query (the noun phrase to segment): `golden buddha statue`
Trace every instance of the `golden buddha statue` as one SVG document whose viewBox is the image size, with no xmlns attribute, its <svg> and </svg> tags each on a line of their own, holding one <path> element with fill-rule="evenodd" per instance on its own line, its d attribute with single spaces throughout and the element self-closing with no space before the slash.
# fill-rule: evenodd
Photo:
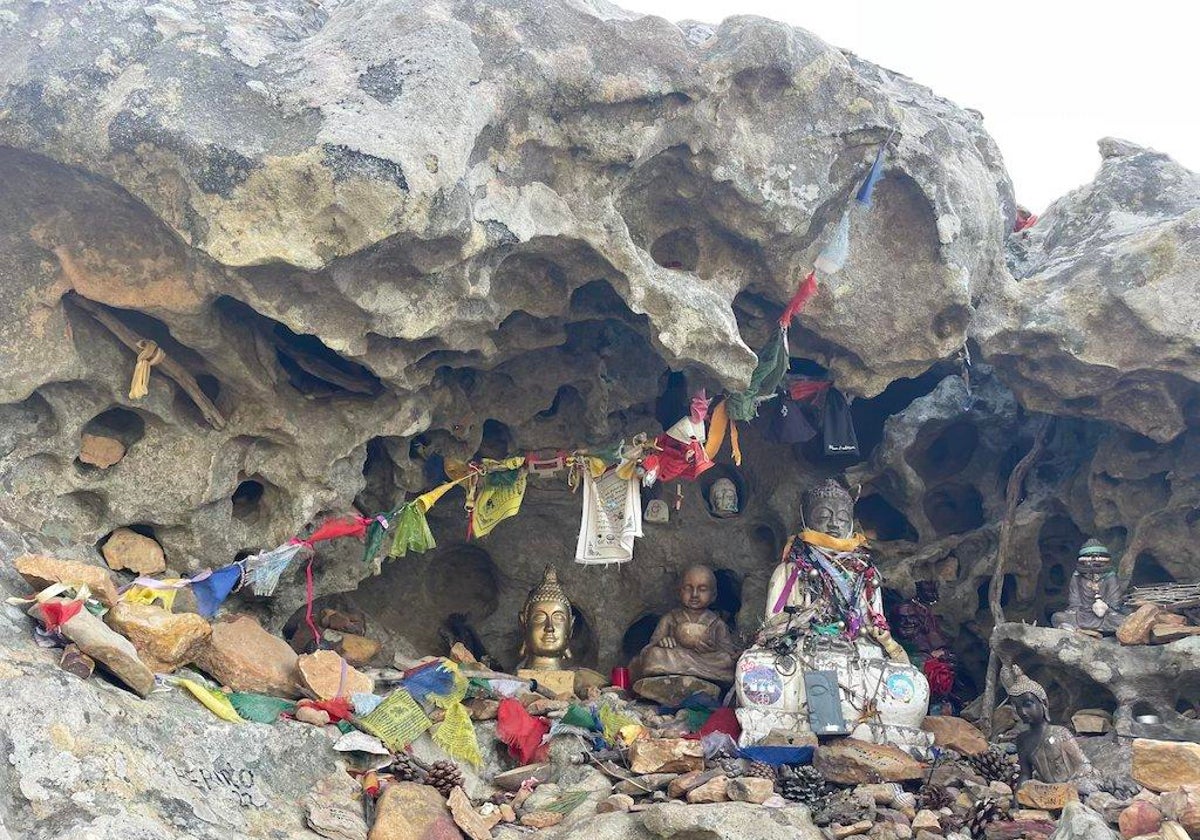
<svg viewBox="0 0 1200 840">
<path fill-rule="evenodd" d="M 693 565 L 684 572 L 678 589 L 681 605 L 661 618 L 649 642 L 630 664 L 631 677 L 636 681 L 653 676 L 688 676 L 726 686 L 733 682 L 737 651 L 726 623 L 709 608 L 717 596 L 717 582 L 713 571 L 706 565 Z"/>
<path fill-rule="evenodd" d="M 530 591 L 519 617 L 523 640 L 520 651 L 522 659 L 521 668 L 542 671 L 564 670 L 571 657 L 569 646 L 573 625 L 573 614 L 571 604 L 558 580 L 556 570 L 552 565 L 547 565 L 541 584 Z"/>
</svg>

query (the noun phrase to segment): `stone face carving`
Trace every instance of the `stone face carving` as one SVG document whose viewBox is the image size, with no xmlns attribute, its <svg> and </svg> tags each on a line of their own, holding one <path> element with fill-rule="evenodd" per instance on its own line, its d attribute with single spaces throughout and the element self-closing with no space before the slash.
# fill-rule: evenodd
<svg viewBox="0 0 1200 840">
<path fill-rule="evenodd" d="M 791 538 L 769 584 L 764 624 L 753 647 L 744 653 L 737 664 L 738 717 L 743 727 L 743 743 L 753 743 L 774 728 L 808 731 L 806 672 L 835 671 L 841 692 L 842 717 L 858 724 L 852 727 L 857 737 L 881 743 L 890 742 L 923 751 L 931 739 L 918 728 L 928 709 L 929 689 L 925 676 L 908 662 L 907 655 L 892 638 L 882 611 L 881 583 L 862 536 L 854 533 L 852 497 L 844 488 L 831 479 L 805 493 L 803 511 L 804 530 Z"/>
<path fill-rule="evenodd" d="M 651 523 L 662 524 L 668 523 L 670 519 L 670 514 L 669 507 L 665 501 L 660 499 L 653 499 L 647 503 L 644 516 L 644 520 Z"/>
<path fill-rule="evenodd" d="M 548 671 L 562 669 L 571 657 L 569 646 L 573 624 L 573 616 L 571 604 L 560 584 L 554 566 L 547 566 L 540 584 L 531 590 L 519 618 L 523 640 L 521 651 L 523 668 Z"/>
<path fill-rule="evenodd" d="M 723 684 L 732 683 L 737 652 L 725 622 L 709 608 L 716 596 L 717 582 L 711 568 L 696 564 L 685 571 L 679 585 L 680 606 L 667 613 L 659 622 L 649 643 L 630 664 L 631 677 L 636 681 L 645 676 L 684 675 Z"/>
<path fill-rule="evenodd" d="M 1020 719 L 1028 728 L 1016 738 L 1022 781 L 1033 779 L 1048 783 L 1078 782 L 1082 791 L 1091 784 L 1092 766 L 1068 729 L 1050 724 L 1047 694 L 1042 686 L 1025 675 L 1017 665 L 1007 666 L 1000 677 Z"/>
<path fill-rule="evenodd" d="M 1068 584 L 1069 607 L 1065 610 L 1056 613 L 1050 618 L 1053 626 L 1063 629 L 1074 629 L 1109 634 L 1114 634 L 1128 615 L 1122 608 L 1127 583 L 1118 576 L 1108 548 L 1096 540 L 1089 540 L 1080 550 L 1076 569 Z"/>
<path fill-rule="evenodd" d="M 720 518 L 727 518 L 737 516 L 740 512 L 740 506 L 737 488 L 732 480 L 724 476 L 715 480 L 709 491 L 708 501 L 710 510 L 713 515 Z"/>
</svg>

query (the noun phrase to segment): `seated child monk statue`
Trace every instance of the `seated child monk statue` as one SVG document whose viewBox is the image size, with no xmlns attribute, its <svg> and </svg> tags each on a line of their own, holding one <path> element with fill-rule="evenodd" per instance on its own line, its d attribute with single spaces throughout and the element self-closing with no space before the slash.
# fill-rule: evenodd
<svg viewBox="0 0 1200 840">
<path fill-rule="evenodd" d="M 1001 680 L 1018 716 L 1028 728 L 1015 738 L 1020 766 L 1020 781 L 1036 780 L 1048 783 L 1074 782 L 1082 795 L 1098 790 L 1091 764 L 1068 729 L 1050 723 L 1047 693 L 1041 685 L 1024 674 L 1017 665 L 1002 668 Z"/>
<path fill-rule="evenodd" d="M 1081 548 L 1077 562 L 1077 567 L 1068 584 L 1068 608 L 1052 615 L 1051 622 L 1054 627 L 1103 634 L 1114 634 L 1128 615 L 1121 609 L 1126 587 L 1114 568 L 1109 550 L 1097 540 L 1091 539 Z"/>
<path fill-rule="evenodd" d="M 727 625 L 716 613 L 708 609 L 716 597 L 716 579 L 711 569 L 704 565 L 693 565 L 684 572 L 678 590 L 681 606 L 669 611 L 659 622 L 649 642 L 630 664 L 630 673 L 635 682 L 645 677 L 668 676 L 687 676 L 726 686 L 732 683 L 737 652 Z"/>
</svg>

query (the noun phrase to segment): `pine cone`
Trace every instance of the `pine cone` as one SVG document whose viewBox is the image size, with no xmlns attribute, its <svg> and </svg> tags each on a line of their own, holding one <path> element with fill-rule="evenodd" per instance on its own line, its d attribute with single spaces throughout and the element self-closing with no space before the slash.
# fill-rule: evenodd
<svg viewBox="0 0 1200 840">
<path fill-rule="evenodd" d="M 965 827 L 973 838 L 977 840 L 984 840 L 987 825 L 993 821 L 1001 819 L 1006 815 L 1006 811 L 996 799 L 989 797 L 984 797 L 974 803 L 966 818 Z"/>
<path fill-rule="evenodd" d="M 716 765 L 727 778 L 736 778 L 747 774 L 747 762 L 741 759 L 729 757 L 722 757 L 715 760 Z"/>
<path fill-rule="evenodd" d="M 922 786 L 918 792 L 918 809 L 937 811 L 944 807 L 948 807 L 953 803 L 953 799 L 944 786 L 933 783 L 927 783 Z"/>
<path fill-rule="evenodd" d="M 1019 778 L 1020 769 L 1015 756 L 1011 756 L 998 746 L 992 744 L 987 751 L 968 758 L 968 762 L 976 772 L 988 781 L 1000 781 L 1014 788 Z"/>
<path fill-rule="evenodd" d="M 1141 790 L 1141 786 L 1131 778 L 1127 776 L 1114 775 L 1101 778 L 1096 785 L 1100 790 L 1112 795 L 1119 800 L 1128 800 L 1136 796 Z"/>
<path fill-rule="evenodd" d="M 866 819 L 873 818 L 873 805 L 868 805 L 857 799 L 850 791 L 840 790 L 820 798 L 810 804 L 813 822 L 820 827 L 828 826 L 835 822 L 847 825 Z"/>
<path fill-rule="evenodd" d="M 816 802 L 829 794 L 830 786 L 819 772 L 811 766 L 783 766 L 779 772 L 776 787 L 781 796 L 790 801 L 806 804 Z"/>
<path fill-rule="evenodd" d="M 771 765 L 756 761 L 752 761 L 748 767 L 744 772 L 744 776 L 765 778 L 775 782 L 778 777 L 776 770 Z"/>
<path fill-rule="evenodd" d="M 391 770 L 397 781 L 425 783 L 427 772 L 426 766 L 412 755 L 408 753 L 399 753 L 393 762 Z"/>
<path fill-rule="evenodd" d="M 425 782 L 439 791 L 444 796 L 448 797 L 455 787 L 463 785 L 464 780 L 463 776 L 457 765 L 453 761 L 445 760 L 440 760 L 434 762 L 429 768 Z"/>
</svg>

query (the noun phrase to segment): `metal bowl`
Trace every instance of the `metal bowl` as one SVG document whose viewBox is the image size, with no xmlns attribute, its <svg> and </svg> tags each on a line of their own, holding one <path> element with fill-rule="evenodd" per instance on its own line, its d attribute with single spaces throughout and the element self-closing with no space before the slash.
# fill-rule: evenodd
<svg viewBox="0 0 1200 840">
<path fill-rule="evenodd" d="M 1140 724 L 1154 725 L 1162 723 L 1159 715 L 1149 714 L 1141 715 L 1135 717 L 1136 722 Z"/>
</svg>

